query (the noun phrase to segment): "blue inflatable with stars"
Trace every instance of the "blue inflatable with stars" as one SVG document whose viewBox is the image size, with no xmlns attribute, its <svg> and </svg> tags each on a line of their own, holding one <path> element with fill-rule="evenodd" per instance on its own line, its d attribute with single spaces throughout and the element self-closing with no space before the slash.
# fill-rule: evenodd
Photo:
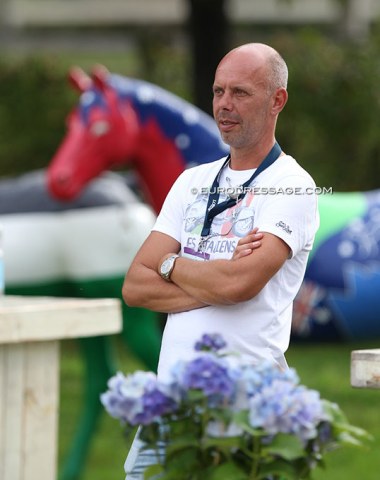
<svg viewBox="0 0 380 480">
<path fill-rule="evenodd" d="M 295 302 L 292 336 L 296 338 L 309 338 L 313 340 L 334 340 L 345 339 L 350 340 L 371 339 L 380 337 L 380 190 L 361 193 L 336 193 L 329 195 L 321 195 L 319 199 L 319 208 L 321 219 L 321 224 L 305 275 L 305 279 Z"/>
</svg>

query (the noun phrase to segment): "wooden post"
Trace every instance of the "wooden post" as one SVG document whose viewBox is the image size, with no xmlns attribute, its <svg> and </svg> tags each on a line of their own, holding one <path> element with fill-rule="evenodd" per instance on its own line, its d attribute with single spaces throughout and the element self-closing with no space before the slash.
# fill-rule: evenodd
<svg viewBox="0 0 380 480">
<path fill-rule="evenodd" d="M 68 299 L 44 297 L 19 297 L 5 296 L 0 298 L 0 480 L 57 480 L 57 453 L 59 390 L 59 339 L 72 338 L 115 333 L 120 332 L 122 327 L 121 302 L 116 299 Z"/>
<path fill-rule="evenodd" d="M 380 349 L 371 349 L 367 350 L 357 350 L 351 352 L 351 384 L 353 387 L 364 388 L 369 388 L 373 389 L 380 388 Z"/>
</svg>

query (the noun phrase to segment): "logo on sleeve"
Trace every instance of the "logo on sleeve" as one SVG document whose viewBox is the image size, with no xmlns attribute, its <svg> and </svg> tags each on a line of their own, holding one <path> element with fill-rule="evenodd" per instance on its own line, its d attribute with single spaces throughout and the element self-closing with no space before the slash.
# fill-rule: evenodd
<svg viewBox="0 0 380 480">
<path fill-rule="evenodd" d="M 280 221 L 276 223 L 276 226 L 284 230 L 284 232 L 285 232 L 290 235 L 292 232 L 292 231 L 289 226 L 282 221 Z"/>
</svg>

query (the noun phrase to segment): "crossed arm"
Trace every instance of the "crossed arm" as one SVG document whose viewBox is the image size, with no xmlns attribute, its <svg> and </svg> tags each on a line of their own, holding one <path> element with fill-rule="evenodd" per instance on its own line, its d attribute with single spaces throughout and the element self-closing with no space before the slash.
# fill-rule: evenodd
<svg viewBox="0 0 380 480">
<path fill-rule="evenodd" d="M 123 298 L 128 305 L 147 308 L 154 311 L 168 312 L 177 312 L 199 308 L 209 305 L 228 305 L 247 300 L 257 295 L 273 275 L 277 272 L 288 257 L 290 249 L 280 238 L 268 233 L 259 233 L 256 229 L 239 241 L 232 259 L 228 260 L 213 260 L 206 262 L 201 262 L 181 257 L 177 259 L 171 277 L 171 282 L 162 279 L 158 272 L 159 267 L 164 259 L 173 253 L 178 253 L 180 249 L 180 244 L 170 236 L 155 231 L 151 233 L 137 254 L 126 276 L 123 287 Z"/>
</svg>

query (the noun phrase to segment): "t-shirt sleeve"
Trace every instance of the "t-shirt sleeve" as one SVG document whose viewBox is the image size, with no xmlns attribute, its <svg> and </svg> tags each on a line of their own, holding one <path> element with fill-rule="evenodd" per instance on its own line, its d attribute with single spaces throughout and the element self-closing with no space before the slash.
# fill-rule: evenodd
<svg viewBox="0 0 380 480">
<path fill-rule="evenodd" d="M 177 179 L 172 186 L 164 202 L 160 212 L 152 229 L 152 230 L 167 234 L 179 242 L 181 241 L 181 229 L 184 216 L 183 206 L 185 201 L 184 198 L 187 186 L 187 174 L 185 170 Z"/>
<path fill-rule="evenodd" d="M 303 250 L 308 251 L 312 249 L 314 238 L 319 225 L 318 202 L 314 183 L 310 179 L 299 176 L 291 176 L 282 180 L 266 195 L 261 207 L 257 213 L 255 224 L 260 231 L 270 233 L 280 238 L 290 247 L 291 251 L 289 258 L 291 258 L 299 252 Z"/>
</svg>

